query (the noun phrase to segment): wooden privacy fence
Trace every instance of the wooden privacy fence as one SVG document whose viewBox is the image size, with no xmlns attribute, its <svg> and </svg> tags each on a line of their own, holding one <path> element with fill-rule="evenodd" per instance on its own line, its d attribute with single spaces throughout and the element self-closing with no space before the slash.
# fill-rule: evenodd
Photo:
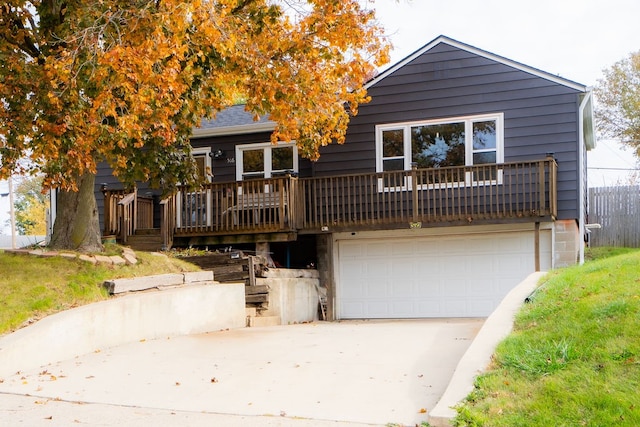
<svg viewBox="0 0 640 427">
<path fill-rule="evenodd" d="M 618 186 L 614 187 L 589 188 L 589 213 L 588 222 L 594 224 L 600 224 L 602 228 L 592 228 L 590 234 L 590 245 L 595 247 L 602 246 L 631 247 L 640 247 L 640 186 Z"/>
</svg>

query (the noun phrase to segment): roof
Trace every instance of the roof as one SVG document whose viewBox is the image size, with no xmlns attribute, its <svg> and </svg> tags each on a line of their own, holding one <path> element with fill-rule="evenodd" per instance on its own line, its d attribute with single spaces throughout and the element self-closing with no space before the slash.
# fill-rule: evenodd
<svg viewBox="0 0 640 427">
<path fill-rule="evenodd" d="M 262 116 L 256 122 L 252 113 L 246 111 L 244 104 L 238 104 L 227 108 L 216 113 L 215 118 L 209 120 L 203 119 L 201 123 L 200 127 L 194 129 L 192 137 L 195 138 L 223 135 L 250 133 L 265 131 L 273 131 L 275 128 L 275 123 L 267 118 L 267 116 Z"/>
<path fill-rule="evenodd" d="M 581 92 L 588 93 L 589 89 L 584 85 L 503 57 L 441 35 L 379 74 L 365 85 L 366 90 L 415 59 L 441 43 L 449 45 L 497 62 Z M 200 138 L 213 136 L 232 135 L 261 132 L 269 132 L 274 130 L 276 124 L 265 116 L 260 117 L 256 122 L 252 113 L 246 111 L 244 103 L 227 108 L 217 113 L 215 118 L 210 120 L 203 120 L 200 127 L 194 129 L 192 138 Z"/>
<path fill-rule="evenodd" d="M 380 81 L 439 44 L 443 43 L 514 68 L 561 85 L 574 89 L 581 92 L 585 92 L 588 90 L 586 86 L 581 84 L 538 69 L 509 59 L 483 50 L 475 47 L 455 40 L 445 36 L 441 35 L 379 74 L 365 85 L 367 89 Z"/>
</svg>

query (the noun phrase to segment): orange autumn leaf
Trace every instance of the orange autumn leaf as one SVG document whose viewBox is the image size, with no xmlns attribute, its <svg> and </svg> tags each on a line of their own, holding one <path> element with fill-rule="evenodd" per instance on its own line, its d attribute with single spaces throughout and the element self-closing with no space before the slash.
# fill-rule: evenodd
<svg viewBox="0 0 640 427">
<path fill-rule="evenodd" d="M 18 160 L 28 155 L 31 167 L 45 173 L 45 185 L 75 190 L 77 176 L 94 172 L 99 161 L 106 161 L 125 184 L 146 180 L 170 192 L 177 182 L 190 182 L 195 170 L 181 159 L 189 153 L 188 137 L 200 120 L 242 99 L 256 117 L 268 115 L 277 125 L 272 141 L 295 140 L 302 154 L 315 160 L 320 146 L 343 142 L 350 115 L 357 113 L 358 105 L 369 100 L 362 85 L 373 76 L 376 67 L 388 61 L 389 46 L 372 12 L 356 0 L 315 0 L 294 4 L 272 0 L 195 0 L 68 2 L 41 0 L 28 8 L 22 0 L 9 0 L 0 6 L 0 58 L 0 136 L 0 178 L 19 168 Z"/>
</svg>

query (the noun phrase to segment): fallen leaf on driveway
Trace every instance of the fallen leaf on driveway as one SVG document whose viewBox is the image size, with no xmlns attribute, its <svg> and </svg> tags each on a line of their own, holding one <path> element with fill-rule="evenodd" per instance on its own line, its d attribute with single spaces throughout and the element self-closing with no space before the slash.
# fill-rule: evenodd
<svg viewBox="0 0 640 427">
<path fill-rule="evenodd" d="M 421 408 L 419 411 L 419 413 L 427 413 L 427 410 L 425 408 Z"/>
</svg>

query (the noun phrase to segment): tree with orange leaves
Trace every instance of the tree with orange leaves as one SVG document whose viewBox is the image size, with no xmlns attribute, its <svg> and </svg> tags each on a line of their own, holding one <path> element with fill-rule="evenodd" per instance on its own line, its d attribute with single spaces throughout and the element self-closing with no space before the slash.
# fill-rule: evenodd
<svg viewBox="0 0 640 427">
<path fill-rule="evenodd" d="M 193 183 L 197 175 L 190 154 L 189 138 L 193 127 L 241 97 L 255 117 L 267 115 L 277 123 L 272 142 L 295 139 L 303 156 L 316 159 L 320 145 L 343 142 L 350 114 L 356 114 L 358 105 L 368 100 L 363 84 L 388 57 L 388 45 L 373 13 L 356 0 L 132 0 L 99 0 L 88 2 L 77 0 L 7 0 L 0 9 L 0 176 L 36 170 L 45 173 L 44 186 L 59 189 L 57 217 L 52 240 L 53 247 L 87 251 L 101 250 L 100 235 L 94 192 L 96 165 L 106 161 L 124 184 L 132 187 L 136 181 L 146 181 L 170 194 L 178 182 Z M 18 162 L 27 156 L 30 162 Z"/>
</svg>

